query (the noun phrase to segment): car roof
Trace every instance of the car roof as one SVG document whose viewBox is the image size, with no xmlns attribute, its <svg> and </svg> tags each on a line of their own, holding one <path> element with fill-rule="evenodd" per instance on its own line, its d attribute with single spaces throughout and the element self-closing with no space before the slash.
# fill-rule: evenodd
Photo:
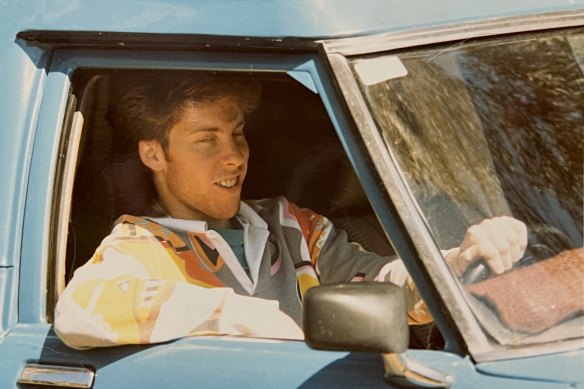
<svg viewBox="0 0 584 389">
<path fill-rule="evenodd" d="M 442 0 L 438 2 L 434 0 L 261 0 L 152 0 L 148 1 L 130 0 L 110 0 L 46 1 L 28 0 L 14 1 L 0 2 L 0 29 L 10 34 L 28 30 L 85 31 L 224 35 L 244 37 L 271 37 L 328 38 L 354 36 L 435 26 L 501 17 L 570 10 L 584 7 L 584 0 Z"/>
</svg>

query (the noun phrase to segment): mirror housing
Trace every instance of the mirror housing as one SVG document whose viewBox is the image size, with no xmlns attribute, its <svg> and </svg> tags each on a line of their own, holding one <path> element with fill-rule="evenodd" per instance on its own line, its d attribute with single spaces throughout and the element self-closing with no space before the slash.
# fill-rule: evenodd
<svg viewBox="0 0 584 389">
<path fill-rule="evenodd" d="M 400 287 L 389 283 L 371 282 L 355 282 L 313 287 L 304 295 L 303 310 L 303 324 L 306 342 L 311 348 L 326 350 L 392 353 L 402 353 L 406 351 L 409 341 L 409 332 L 407 320 L 407 311 L 404 292 Z"/>
</svg>

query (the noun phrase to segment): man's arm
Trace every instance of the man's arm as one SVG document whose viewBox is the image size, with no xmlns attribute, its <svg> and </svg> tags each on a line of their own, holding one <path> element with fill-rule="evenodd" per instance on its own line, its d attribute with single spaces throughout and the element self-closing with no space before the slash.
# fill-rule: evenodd
<svg viewBox="0 0 584 389">
<path fill-rule="evenodd" d="M 308 243 L 312 261 L 322 284 L 353 281 L 367 281 L 390 282 L 403 288 L 405 293 L 408 310 L 408 322 L 412 325 L 429 324 L 433 319 L 427 307 L 421 298 L 401 259 L 395 256 L 381 256 L 364 250 L 359 244 L 349 241 L 346 232 L 335 228 L 327 218 L 305 209 L 297 209 L 293 207 L 292 210 L 303 213 L 304 219 L 313 221 L 310 228 L 305 222 L 305 238 Z"/>
<path fill-rule="evenodd" d="M 71 347 L 80 349 L 127 344 L 157 343 L 191 335 L 223 334 L 292 339 L 303 339 L 302 332 L 292 319 L 280 311 L 276 301 L 236 295 L 231 288 L 209 288 L 182 281 L 174 275 L 173 263 L 163 248 L 159 250 L 156 264 L 143 264 L 144 258 L 131 256 L 133 241 L 125 239 L 121 240 L 110 236 L 102 244 L 92 259 L 78 270 L 58 301 L 55 314 L 55 331 L 64 342 Z M 158 250 L 154 244 L 150 249 Z"/>
<path fill-rule="evenodd" d="M 322 283 L 364 279 L 393 283 L 404 288 L 408 302 L 408 317 L 410 324 L 424 324 L 433 320 L 417 290 L 402 261 L 396 257 L 382 257 L 363 251 L 358 245 L 348 242 L 346 234 L 341 230 L 336 230 L 329 220 L 315 213 L 309 218 L 315 221 L 311 233 L 306 235 L 307 241 L 323 241 L 318 245 L 314 245 L 319 248 L 313 259 Z M 481 223 L 468 229 L 461 246 L 448 251 L 447 261 L 457 276 L 461 275 L 467 267 L 479 258 L 485 258 L 490 267 L 497 273 L 507 270 L 523 255 L 528 240 L 524 223 L 510 217 L 497 217 L 499 218 L 486 219 Z M 310 210 L 297 210 L 306 213 Z"/>
<path fill-rule="evenodd" d="M 527 244 L 527 229 L 523 222 L 508 216 L 503 216 L 486 219 L 476 225 L 472 226 L 468 229 L 460 246 L 443 252 L 448 264 L 458 277 L 472 264 L 480 259 L 484 259 L 492 271 L 496 274 L 500 274 L 510 269 L 524 254 Z M 396 257 L 382 257 L 362 251 L 353 243 L 349 243 L 344 231 L 336 230 L 328 219 L 318 215 L 323 220 L 319 223 L 324 226 L 321 232 L 317 230 L 313 233 L 327 237 L 318 255 L 317 261 L 321 270 L 325 266 L 342 271 L 335 274 L 333 269 L 332 276 L 336 278 L 345 276 L 348 270 L 350 275 L 361 272 L 363 279 L 374 279 L 378 281 L 389 281 L 398 285 L 405 285 L 408 281 L 408 275 L 402 262 Z M 327 281 L 331 274 L 325 274 L 321 271 L 321 280 Z M 336 279 L 332 282 L 343 281 Z"/>
</svg>

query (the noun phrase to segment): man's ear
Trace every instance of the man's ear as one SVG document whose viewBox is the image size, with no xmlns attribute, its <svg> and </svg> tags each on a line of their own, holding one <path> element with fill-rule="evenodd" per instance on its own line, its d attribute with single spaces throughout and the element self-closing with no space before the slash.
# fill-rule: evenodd
<svg viewBox="0 0 584 389">
<path fill-rule="evenodd" d="M 154 172 L 162 171 L 166 165 L 166 158 L 165 153 L 163 148 L 159 142 L 155 140 L 141 140 L 138 144 L 140 157 L 141 161 L 149 168 Z"/>
</svg>

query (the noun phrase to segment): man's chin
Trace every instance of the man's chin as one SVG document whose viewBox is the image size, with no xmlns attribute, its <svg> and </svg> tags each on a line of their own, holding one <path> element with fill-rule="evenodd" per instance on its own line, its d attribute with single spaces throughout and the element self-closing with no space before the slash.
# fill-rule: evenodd
<svg viewBox="0 0 584 389">
<path fill-rule="evenodd" d="M 229 222 L 229 220 L 235 217 L 239 211 L 240 207 L 240 203 L 238 202 L 236 206 L 226 206 L 209 216 L 213 219 L 219 224 L 223 224 L 223 222 Z"/>
</svg>

